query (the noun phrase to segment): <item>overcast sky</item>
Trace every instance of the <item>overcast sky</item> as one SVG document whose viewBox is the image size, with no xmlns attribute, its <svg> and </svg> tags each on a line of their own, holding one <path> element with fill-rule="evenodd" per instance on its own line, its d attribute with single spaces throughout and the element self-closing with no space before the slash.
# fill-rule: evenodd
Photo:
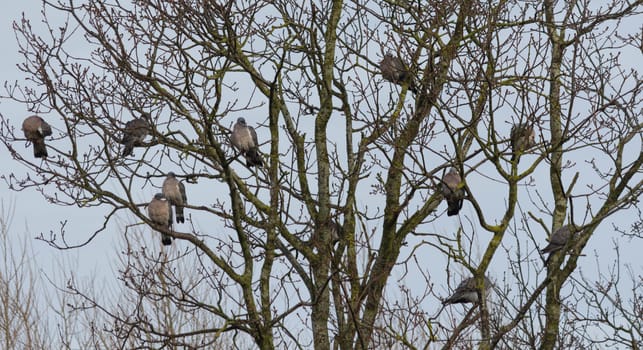
<svg viewBox="0 0 643 350">
<path fill-rule="evenodd" d="M 90 210 L 80 210 L 75 207 L 62 207 L 49 204 L 38 192 L 32 189 L 19 192 L 9 191 L 4 179 L 0 185 L 0 192 L 5 212 L 9 205 L 13 205 L 14 212 L 10 235 L 35 237 L 42 232 L 47 235 L 50 230 L 58 231 L 62 220 L 69 219 L 68 231 L 71 236 L 76 238 L 88 235 L 96 229 L 97 220 L 101 220 L 99 212 Z M 36 29 L 41 23 L 41 0 L 25 0 L 5 3 L 0 14 L 1 41 L 5 49 L 0 58 L 1 81 L 5 82 L 24 81 L 26 75 L 17 69 L 17 64 L 23 62 L 12 26 L 14 21 L 20 21 L 24 12 Z M 60 252 L 39 241 L 33 241 L 38 267 L 47 272 L 56 270 L 54 262 L 63 259 L 81 262 L 77 270 L 85 275 L 104 265 L 109 260 L 107 255 L 113 255 L 112 243 L 109 238 L 102 235 L 86 249 L 77 250 L 73 252 Z M 33 113 L 27 111 L 26 106 L 2 97 L 0 101 L 0 112 L 11 119 L 15 128 L 19 130 L 23 119 Z M 3 176 L 13 173 L 24 175 L 28 170 L 20 164 L 12 159 L 4 146 L 0 152 L 0 164 L 3 164 L 2 171 Z M 19 151 L 26 151 L 31 154 L 31 148 L 27 149 L 25 142 L 18 142 L 14 147 Z M 1 96 L 6 96 L 7 92 L 3 84 Z"/>
<path fill-rule="evenodd" d="M 43 197 L 33 189 L 17 192 L 10 191 L 3 182 L 0 186 L 0 193 L 5 207 L 10 204 L 15 204 L 15 213 L 13 217 L 12 234 L 28 235 L 33 238 L 41 232 L 48 233 L 50 229 L 57 231 L 61 220 L 70 219 L 67 229 L 72 240 L 78 242 L 87 237 L 98 227 L 98 222 L 102 222 L 102 210 L 80 209 L 73 207 L 63 207 L 51 205 L 45 201 Z M 15 36 L 11 27 L 14 20 L 20 20 L 21 13 L 25 11 L 35 28 L 41 19 L 41 9 L 40 0 L 25 0 L 5 3 L 0 14 L 1 37 L 5 48 L 0 58 L 1 77 L 3 81 L 22 81 L 25 77 L 15 66 L 23 60 L 19 55 Z M 59 259 L 64 256 L 79 260 L 81 269 L 84 274 L 107 266 L 116 259 L 115 249 L 119 232 L 110 231 L 101 234 L 88 246 L 73 252 L 60 252 L 39 241 L 33 243 L 38 256 L 38 266 L 46 271 L 52 269 L 51 259 Z M 30 114 L 24 106 L 3 98 L 0 102 L 0 112 L 6 116 L 10 116 L 15 127 L 19 128 L 23 119 Z M 590 255 L 595 247 L 611 247 L 614 236 L 609 227 L 613 219 L 605 222 L 590 241 L 587 251 Z M 11 159 L 5 148 L 0 151 L 0 160 L 2 166 L 2 175 L 7 175 L 12 172 L 23 174 L 28 170 Z M 635 246 L 625 245 L 621 246 L 624 259 L 640 267 L 642 261 L 636 258 L 638 252 Z M 441 220 L 439 227 L 433 227 L 437 231 L 446 229 L 454 230 L 459 223 L 456 218 L 449 221 Z M 491 268 L 500 277 L 503 262 L 495 261 Z M 595 263 L 588 261 L 584 261 L 585 271 L 595 269 Z M 20 151 L 25 151 L 25 144 L 21 142 L 14 146 Z M 473 215 L 471 208 L 462 214 Z M 640 63 L 641 55 L 632 58 Z M 594 258 L 588 255 L 587 260 Z M 6 90 L 1 94 L 6 96 Z M 109 272 L 108 268 L 102 272 Z M 444 209 L 441 205 L 440 210 Z"/>
</svg>

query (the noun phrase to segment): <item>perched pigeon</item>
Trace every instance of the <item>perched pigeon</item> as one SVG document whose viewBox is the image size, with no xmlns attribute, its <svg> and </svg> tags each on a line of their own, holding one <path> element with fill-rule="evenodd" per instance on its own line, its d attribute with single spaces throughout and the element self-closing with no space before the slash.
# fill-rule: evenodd
<svg viewBox="0 0 643 350">
<path fill-rule="evenodd" d="M 417 90 L 411 73 L 404 62 L 400 58 L 387 53 L 379 64 L 380 71 L 384 79 L 395 84 L 401 85 L 405 83 L 409 84 L 409 90 L 417 94 Z"/>
<path fill-rule="evenodd" d="M 330 220 L 328 225 L 330 232 L 330 243 L 334 245 L 334 244 L 338 242 L 343 235 L 343 228 L 338 222 L 334 220 Z M 319 236 L 320 232 L 319 233 L 319 228 L 313 229 L 312 235 L 310 241 L 314 243 L 320 240 Z"/>
<path fill-rule="evenodd" d="M 460 183 L 462 179 L 455 168 L 451 168 L 450 171 L 443 176 L 441 190 L 442 188 L 442 193 L 448 204 L 447 213 L 448 216 L 452 216 L 457 215 L 462 207 L 465 194 L 464 188 L 457 188 Z"/>
<path fill-rule="evenodd" d="M 184 223 L 184 210 L 183 205 L 187 204 L 187 198 L 184 184 L 178 180 L 173 172 L 169 172 L 167 176 L 162 185 L 162 190 L 163 194 L 168 201 L 175 207 L 176 219 L 176 223 Z"/>
<path fill-rule="evenodd" d="M 450 304 L 465 303 L 478 303 L 479 301 L 478 289 L 476 287 L 476 283 L 475 278 L 471 277 L 462 281 L 451 296 L 441 302 L 444 305 Z M 487 295 L 489 291 L 493 284 L 485 275 L 484 279 L 484 283 L 485 295 Z"/>
<path fill-rule="evenodd" d="M 256 166 L 263 167 L 263 161 L 259 153 L 257 135 L 253 127 L 247 125 L 245 119 L 245 118 L 240 117 L 234 125 L 231 140 L 232 145 L 236 148 L 245 156 L 248 167 Z"/>
<path fill-rule="evenodd" d="M 341 225 L 336 221 L 332 220 L 330 224 L 330 229 L 331 239 L 333 244 L 339 241 L 343 235 L 343 229 Z"/>
<path fill-rule="evenodd" d="M 543 254 L 549 253 L 549 255 L 546 263 L 548 263 L 552 253 L 561 250 L 567 243 L 573 235 L 573 227 L 569 225 L 565 225 L 554 231 L 549 240 L 549 244 L 541 250 L 542 255 Z"/>
<path fill-rule="evenodd" d="M 36 115 L 28 117 L 23 121 L 22 128 L 26 139 L 33 143 L 34 155 L 37 158 L 46 158 L 48 155 L 45 143 L 45 137 L 52 135 L 52 131 L 51 126 L 40 117 Z"/>
<path fill-rule="evenodd" d="M 148 207 L 148 214 L 151 221 L 160 226 L 168 230 L 172 229 L 171 228 L 172 220 L 172 215 L 171 206 L 169 202 L 162 193 L 157 193 L 149 204 Z M 166 234 L 162 234 L 162 245 L 171 245 L 172 241 L 172 237 Z"/>
<path fill-rule="evenodd" d="M 521 153 L 531 148 L 536 144 L 535 139 L 535 133 L 533 125 L 523 124 L 517 124 L 512 127 L 510 135 L 511 141 L 512 151 L 514 154 Z"/>
<path fill-rule="evenodd" d="M 133 148 L 137 146 L 142 146 L 142 144 L 147 135 L 149 135 L 150 130 L 150 126 L 148 122 L 144 117 L 139 117 L 141 118 L 136 118 L 127 122 L 123 131 L 123 136 L 121 142 L 124 146 L 122 156 L 125 157 L 133 154 Z"/>
</svg>

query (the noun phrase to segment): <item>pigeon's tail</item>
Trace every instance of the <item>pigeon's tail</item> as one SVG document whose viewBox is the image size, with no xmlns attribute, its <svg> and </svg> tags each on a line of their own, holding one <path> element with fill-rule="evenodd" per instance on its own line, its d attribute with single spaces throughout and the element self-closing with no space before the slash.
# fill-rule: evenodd
<svg viewBox="0 0 643 350">
<path fill-rule="evenodd" d="M 513 138 L 512 137 L 511 144 L 512 153 L 515 155 L 520 152 L 522 152 L 522 144 L 520 140 L 521 139 Z"/>
<path fill-rule="evenodd" d="M 166 234 L 163 234 L 162 237 L 162 243 L 164 246 L 168 246 L 172 244 L 172 237 Z"/>
<path fill-rule="evenodd" d="M 514 142 L 512 142 L 512 147 L 511 156 L 512 154 L 511 161 L 514 162 L 520 159 L 520 157 L 524 154 L 525 150 L 525 145 L 523 141 L 522 140 L 518 140 Z"/>
<path fill-rule="evenodd" d="M 446 299 L 442 301 L 442 305 L 455 304 L 462 303 L 466 303 L 470 302 L 462 293 L 458 293 L 456 292 L 455 294 Z"/>
<path fill-rule="evenodd" d="M 46 158 L 48 155 L 45 143 L 44 138 L 38 138 L 33 140 L 34 156 L 37 158 Z"/>
<path fill-rule="evenodd" d="M 183 223 L 185 222 L 184 213 L 184 208 L 181 206 L 177 205 L 175 206 L 176 218 L 176 222 L 179 223 Z"/>
<path fill-rule="evenodd" d="M 418 89 L 416 83 L 412 81 L 409 85 L 409 91 L 416 95 L 418 94 Z"/>
<path fill-rule="evenodd" d="M 457 215 L 462 207 L 464 201 L 460 198 L 452 198 L 448 200 L 447 201 L 448 206 L 447 210 L 447 214 L 448 216 L 452 216 Z"/>
<path fill-rule="evenodd" d="M 256 148 L 252 148 L 247 151 L 245 155 L 246 157 L 246 165 L 249 167 L 257 166 L 258 167 L 262 167 L 263 165 L 263 160 L 261 156 Z"/>
<path fill-rule="evenodd" d="M 162 244 L 166 246 L 171 245 L 174 238 L 171 236 L 167 234 L 162 233 Z M 168 209 L 170 210 L 169 213 L 168 223 L 166 227 L 167 230 L 171 232 L 172 230 L 172 222 L 171 207 Z"/>
<path fill-rule="evenodd" d="M 555 244 L 549 243 L 546 247 L 539 251 L 543 254 L 548 254 L 548 256 L 546 260 L 545 261 L 545 266 L 549 265 L 551 259 L 556 251 L 562 249 L 562 246 L 557 245 Z"/>
<path fill-rule="evenodd" d="M 465 290 L 458 290 L 451 296 L 443 301 L 442 302 L 443 305 L 451 304 L 466 303 L 479 303 L 479 298 L 477 290 L 467 289 Z"/>
<path fill-rule="evenodd" d="M 552 243 L 549 243 L 547 246 L 540 251 L 543 254 L 550 253 L 550 254 L 561 249 L 563 247 Z"/>
<path fill-rule="evenodd" d="M 125 141 L 123 139 L 124 147 L 123 151 L 121 155 L 122 157 L 126 157 L 132 155 L 133 155 L 134 142 L 130 140 Z"/>
<path fill-rule="evenodd" d="M 458 303 L 459 302 L 455 301 L 453 297 L 450 297 L 442 301 L 442 305 L 446 305 Z"/>
</svg>

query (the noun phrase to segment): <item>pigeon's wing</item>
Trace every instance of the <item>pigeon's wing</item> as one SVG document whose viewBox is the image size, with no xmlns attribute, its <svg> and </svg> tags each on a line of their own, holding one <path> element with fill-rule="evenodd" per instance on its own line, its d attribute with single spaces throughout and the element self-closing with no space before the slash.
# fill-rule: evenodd
<svg viewBox="0 0 643 350">
<path fill-rule="evenodd" d="M 124 129 L 122 143 L 128 143 L 132 142 L 136 145 L 144 140 L 144 139 L 149 133 L 149 124 L 145 119 L 141 118 L 137 118 L 127 122 Z"/>
<path fill-rule="evenodd" d="M 127 122 L 123 131 L 123 136 L 121 142 L 125 146 L 121 156 L 127 156 L 133 154 L 133 147 L 141 145 L 146 137 L 149 133 L 150 128 L 149 124 L 145 119 L 141 118 L 137 118 Z"/>
<path fill-rule="evenodd" d="M 569 225 L 565 225 L 554 231 L 550 238 L 549 243 L 546 247 L 541 250 L 541 253 L 551 253 L 559 250 L 563 248 L 570 238 L 571 236 L 571 229 Z"/>
<path fill-rule="evenodd" d="M 165 201 L 165 206 L 164 210 L 166 211 L 168 217 L 167 219 L 168 227 L 171 227 L 173 221 L 173 217 L 170 203 L 167 201 Z"/>
<path fill-rule="evenodd" d="M 164 180 L 162 187 L 163 194 L 167 198 L 169 202 L 175 206 L 176 215 L 176 219 L 177 223 L 184 223 L 184 210 L 183 205 L 187 202 L 184 185 L 175 177 L 167 175 L 169 176 Z"/>
<path fill-rule="evenodd" d="M 38 129 L 39 133 L 44 137 L 52 135 L 52 129 L 50 125 L 45 121 L 41 118 L 40 119 L 40 126 Z"/>
<path fill-rule="evenodd" d="M 473 303 L 477 302 L 478 298 L 477 292 L 475 286 L 475 278 L 469 278 L 462 281 L 455 290 L 453 294 L 443 301 L 443 305 L 449 304 L 464 303 Z"/>
<path fill-rule="evenodd" d="M 550 242 L 553 243 L 560 245 L 565 245 L 568 241 L 571 235 L 571 229 L 569 225 L 566 225 L 561 227 L 553 233 Z"/>
<path fill-rule="evenodd" d="M 545 254 L 547 253 L 551 253 L 559 250 L 564 246 L 562 245 L 561 245 L 553 243 L 550 242 L 546 247 L 541 250 L 541 253 Z"/>
<path fill-rule="evenodd" d="M 464 280 L 460 283 L 451 296 L 443 301 L 443 305 L 449 304 L 462 303 L 476 303 L 479 301 L 479 297 L 475 278 L 471 277 Z M 485 296 L 487 291 L 489 291 L 493 284 L 485 275 L 483 284 L 484 283 L 483 287 L 485 291 Z"/>
<path fill-rule="evenodd" d="M 132 133 L 134 137 L 138 143 L 143 142 L 145 138 L 149 133 L 149 128 L 150 128 L 148 123 L 145 119 L 141 118 L 138 118 L 133 121 L 132 129 Z"/>
<path fill-rule="evenodd" d="M 261 157 L 258 146 L 259 145 L 257 135 L 255 129 L 252 127 L 247 127 L 248 132 L 247 135 L 249 147 L 248 146 L 248 151 L 246 154 L 247 162 L 247 166 L 251 167 L 254 166 L 259 166 L 259 167 L 263 166 L 263 160 Z"/>
<path fill-rule="evenodd" d="M 259 144 L 258 141 L 257 135 L 255 129 L 252 127 L 248 127 L 249 132 L 253 143 L 252 147 L 257 148 Z"/>
<path fill-rule="evenodd" d="M 179 192 L 180 192 L 183 204 L 187 204 L 187 196 L 184 183 L 179 181 L 178 184 Z"/>
</svg>

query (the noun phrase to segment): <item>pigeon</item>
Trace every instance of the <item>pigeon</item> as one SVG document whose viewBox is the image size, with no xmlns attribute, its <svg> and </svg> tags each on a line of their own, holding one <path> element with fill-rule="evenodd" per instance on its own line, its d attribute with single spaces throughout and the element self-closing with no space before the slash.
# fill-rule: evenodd
<svg viewBox="0 0 643 350">
<path fill-rule="evenodd" d="M 546 263 L 548 263 L 553 253 L 560 250 L 564 248 L 564 247 L 573 235 L 573 227 L 569 225 L 565 225 L 554 231 L 549 240 L 549 244 L 544 248 L 540 251 L 543 254 L 549 253 Z"/>
<path fill-rule="evenodd" d="M 142 144 L 147 135 L 149 135 L 150 130 L 150 126 L 147 120 L 142 116 L 142 117 L 131 120 L 127 122 L 123 131 L 123 135 L 122 139 L 120 143 L 124 145 L 122 156 L 125 157 L 133 154 L 133 148 L 137 146 L 142 146 Z"/>
<path fill-rule="evenodd" d="M 336 221 L 333 220 L 330 224 L 330 228 L 331 240 L 333 244 L 337 243 L 343 235 L 343 229 L 341 225 Z"/>
<path fill-rule="evenodd" d="M 330 240 L 331 246 L 338 242 L 343 235 L 343 228 L 338 222 L 334 220 L 330 220 L 328 225 L 330 233 Z M 314 244 L 320 240 L 319 235 L 320 233 L 318 228 L 314 229 L 314 230 L 310 239 L 310 242 Z"/>
<path fill-rule="evenodd" d="M 471 277 L 462 281 L 455 290 L 453 294 L 446 299 L 442 301 L 443 306 L 444 305 L 462 303 L 478 303 L 479 301 L 478 289 L 476 287 L 476 282 L 475 278 Z M 493 284 L 485 275 L 484 279 L 484 283 L 485 295 L 488 292 L 493 285 Z"/>
<path fill-rule="evenodd" d="M 442 188 L 442 193 L 448 204 L 447 213 L 448 216 L 452 216 L 457 215 L 462 207 L 464 198 L 465 192 L 463 188 L 457 188 L 460 183 L 462 179 L 455 168 L 451 168 L 450 171 L 443 176 L 441 190 Z"/>
<path fill-rule="evenodd" d="M 535 133 L 533 125 L 523 124 L 515 124 L 511 130 L 510 136 L 511 140 L 512 152 L 515 154 L 521 153 L 532 147 L 536 144 L 535 139 Z"/>
<path fill-rule="evenodd" d="M 246 159 L 246 163 L 248 167 L 257 166 L 259 167 L 263 166 L 263 161 L 259 153 L 257 135 L 253 127 L 247 125 L 244 117 L 240 117 L 234 125 L 231 140 L 232 145 L 242 153 Z"/>
<path fill-rule="evenodd" d="M 157 193 L 149 204 L 148 207 L 148 214 L 151 221 L 157 225 L 168 230 L 172 229 L 171 228 L 172 220 L 172 214 L 170 202 L 165 197 L 162 193 Z M 162 244 L 167 246 L 172 244 L 172 237 L 166 234 L 162 233 Z"/>
<path fill-rule="evenodd" d="M 185 223 L 184 214 L 184 210 L 183 205 L 187 204 L 187 198 L 184 184 L 178 180 L 173 172 L 169 172 L 166 178 L 163 183 L 162 188 L 163 195 L 164 195 L 171 205 L 174 205 L 175 209 L 177 223 Z"/>
<path fill-rule="evenodd" d="M 406 65 L 400 58 L 387 53 L 379 64 L 380 71 L 384 79 L 395 84 L 401 85 L 405 83 L 409 85 L 409 90 L 414 93 L 417 93 L 417 89 L 413 80 L 413 77 Z"/>
<path fill-rule="evenodd" d="M 28 117 L 23 121 L 22 127 L 26 140 L 33 142 L 34 156 L 37 158 L 46 158 L 48 155 L 45 142 L 45 137 L 52 135 L 52 130 L 50 125 L 39 116 L 35 115 Z"/>
</svg>

